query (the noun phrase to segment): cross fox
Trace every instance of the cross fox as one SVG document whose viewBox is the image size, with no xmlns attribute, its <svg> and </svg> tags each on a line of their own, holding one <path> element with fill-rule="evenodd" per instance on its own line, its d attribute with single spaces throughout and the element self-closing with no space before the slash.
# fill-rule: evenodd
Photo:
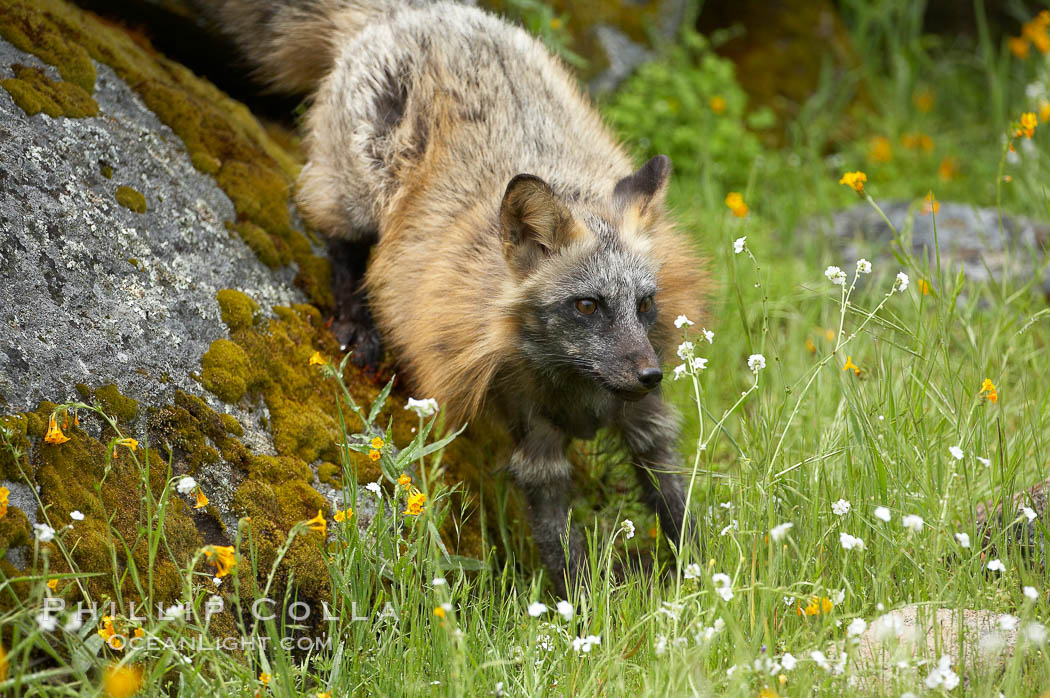
<svg viewBox="0 0 1050 698">
<path fill-rule="evenodd" d="M 270 84 L 279 90 L 313 95 L 304 121 L 306 164 L 298 180 L 296 201 L 307 222 L 332 238 L 375 241 L 364 284 L 376 324 L 420 395 L 436 398 L 453 422 L 462 423 L 482 415 L 505 428 L 515 443 L 508 467 L 527 501 L 532 534 L 559 595 L 580 582 L 586 565 L 582 535 L 568 530 L 570 467 L 566 452 L 571 439 L 592 439 L 599 428 L 611 428 L 629 452 L 646 502 L 656 511 L 664 534 L 681 545 L 686 498 L 676 456 L 677 414 L 660 398 L 661 366 L 676 346 L 675 316 L 700 317 L 706 278 L 700 261 L 668 216 L 665 203 L 671 161 L 657 155 L 637 170 L 563 65 L 527 32 L 477 8 L 441 0 L 198 0 Z"/>
</svg>

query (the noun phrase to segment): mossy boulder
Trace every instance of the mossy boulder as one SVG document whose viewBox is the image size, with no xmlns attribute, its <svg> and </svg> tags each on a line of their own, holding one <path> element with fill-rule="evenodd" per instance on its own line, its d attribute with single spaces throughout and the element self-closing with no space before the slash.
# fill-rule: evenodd
<svg viewBox="0 0 1050 698">
<path fill-rule="evenodd" d="M 98 106 L 78 119 L 25 108 L 25 96 L 0 89 L 0 294 L 0 406 L 6 446 L 0 448 L 0 480 L 11 492 L 8 510 L 0 519 L 0 569 L 10 575 L 31 565 L 32 524 L 48 523 L 58 529 L 75 551 L 67 561 L 47 542 L 51 571 L 99 572 L 76 594 L 166 602 L 180 591 L 177 573 L 204 544 L 229 545 L 250 535 L 261 569 L 268 569 L 294 523 L 341 507 L 345 480 L 374 481 L 380 471 L 366 456 L 343 459 L 334 383 L 308 361 L 315 351 L 334 360 L 341 350 L 328 327 L 332 303 L 329 260 L 303 225 L 289 198 L 299 166 L 293 138 L 273 139 L 246 108 L 122 29 L 58 0 L 12 0 L 0 6 L 0 78 L 72 92 Z M 295 579 L 302 600 L 323 600 L 330 592 L 320 535 L 297 538 L 280 570 L 280 584 Z M 484 460 L 458 440 L 442 459 L 448 481 L 479 480 L 471 464 Z M 404 446 L 414 438 L 403 396 L 393 395 L 377 419 L 394 425 L 394 445 Z M 383 381 L 348 364 L 343 377 L 355 401 L 368 406 L 379 394 Z M 480 536 L 469 527 L 457 527 L 449 547 L 467 555 L 480 553 Z M 172 481 L 191 474 L 208 501 L 172 490 Z M 354 503 L 358 525 L 368 525 L 371 502 Z M 167 544 L 154 548 L 144 535 L 160 525 Z M 152 514 L 161 500 L 166 502 L 162 525 Z M 100 410 L 59 408 L 74 401 Z M 66 440 L 44 438 L 58 428 Z"/>
</svg>

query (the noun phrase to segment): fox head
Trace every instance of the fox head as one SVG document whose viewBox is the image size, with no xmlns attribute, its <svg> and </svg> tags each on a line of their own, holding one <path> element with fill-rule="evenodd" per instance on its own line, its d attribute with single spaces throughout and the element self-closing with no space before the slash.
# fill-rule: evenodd
<svg viewBox="0 0 1050 698">
<path fill-rule="evenodd" d="M 663 155 L 653 158 L 633 174 L 618 181 L 602 200 L 585 202 L 559 196 L 551 186 L 538 177 L 521 173 L 509 181 L 499 213 L 504 257 L 517 283 L 515 308 L 519 349 L 533 367 L 555 377 L 573 373 L 587 378 L 622 399 L 637 400 L 661 384 L 661 361 L 650 337 L 661 313 L 670 312 L 661 306 L 660 269 L 645 230 L 661 221 L 671 161 Z"/>
</svg>

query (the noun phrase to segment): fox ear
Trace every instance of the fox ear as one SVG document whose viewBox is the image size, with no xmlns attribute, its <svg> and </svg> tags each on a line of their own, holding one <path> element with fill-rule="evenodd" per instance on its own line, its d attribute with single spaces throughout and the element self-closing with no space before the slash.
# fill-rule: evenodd
<svg viewBox="0 0 1050 698">
<path fill-rule="evenodd" d="M 648 161 L 634 173 L 620 180 L 615 186 L 613 194 L 614 201 L 626 211 L 632 211 L 641 219 L 654 205 L 658 206 L 664 201 L 671 168 L 670 158 L 665 155 L 657 155 Z"/>
<path fill-rule="evenodd" d="M 534 175 L 520 174 L 511 179 L 504 194 L 500 210 L 500 229 L 505 257 L 520 272 L 527 272 L 542 260 L 570 241 L 573 229 L 572 217 L 568 209 L 546 182 Z"/>
</svg>

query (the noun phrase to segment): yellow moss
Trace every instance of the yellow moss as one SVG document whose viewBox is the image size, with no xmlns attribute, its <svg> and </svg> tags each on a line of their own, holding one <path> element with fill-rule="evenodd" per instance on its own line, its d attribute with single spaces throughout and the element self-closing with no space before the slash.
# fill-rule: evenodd
<svg viewBox="0 0 1050 698">
<path fill-rule="evenodd" d="M 336 489 L 342 489 L 342 469 L 337 465 L 330 462 L 323 462 L 318 465 L 318 477 L 319 481 L 328 485 Z"/>
<path fill-rule="evenodd" d="M 271 235 L 257 225 L 248 221 L 243 221 L 235 224 L 227 223 L 228 227 L 235 232 L 253 251 L 261 262 L 271 269 L 275 269 L 288 264 L 292 258 L 288 244 L 280 238 Z"/>
<path fill-rule="evenodd" d="M 144 195 L 132 188 L 127 186 L 121 186 L 116 189 L 115 197 L 119 204 L 132 211 L 141 214 L 146 212 L 147 208 L 146 201 Z"/>
<path fill-rule="evenodd" d="M 99 170 L 101 175 L 107 179 L 112 179 L 114 172 L 112 166 L 100 160 L 99 165 Z"/>
<path fill-rule="evenodd" d="M 197 170 L 204 173 L 213 175 L 219 172 L 222 163 L 215 157 L 206 152 L 198 150 L 191 153 L 191 162 Z"/>
<path fill-rule="evenodd" d="M 27 115 L 32 116 L 42 111 L 53 118 L 63 117 L 78 118 L 98 116 L 98 105 L 88 92 L 78 85 L 71 82 L 51 80 L 43 69 L 16 64 L 13 67 L 16 77 L 0 81 L 0 85 L 10 94 L 16 103 Z"/>
<path fill-rule="evenodd" d="M 121 394 L 117 386 L 113 384 L 108 384 L 94 390 L 94 397 L 100 404 L 104 412 L 124 423 L 128 423 L 134 420 L 138 413 L 138 402 Z"/>
<path fill-rule="evenodd" d="M 239 437 L 244 436 L 244 430 L 236 418 L 228 414 L 221 414 L 220 417 L 224 428 L 228 434 Z"/>
<path fill-rule="evenodd" d="M 244 395 L 251 380 L 251 363 L 246 353 L 234 342 L 224 339 L 214 340 L 209 349 L 202 358 L 202 385 L 225 402 L 232 403 L 239 401 Z"/>
<path fill-rule="evenodd" d="M 254 314 L 260 310 L 257 303 L 245 294 L 239 291 L 231 289 L 224 289 L 217 292 L 216 298 L 219 304 L 222 319 L 231 331 L 246 329 L 252 325 Z"/>
</svg>

